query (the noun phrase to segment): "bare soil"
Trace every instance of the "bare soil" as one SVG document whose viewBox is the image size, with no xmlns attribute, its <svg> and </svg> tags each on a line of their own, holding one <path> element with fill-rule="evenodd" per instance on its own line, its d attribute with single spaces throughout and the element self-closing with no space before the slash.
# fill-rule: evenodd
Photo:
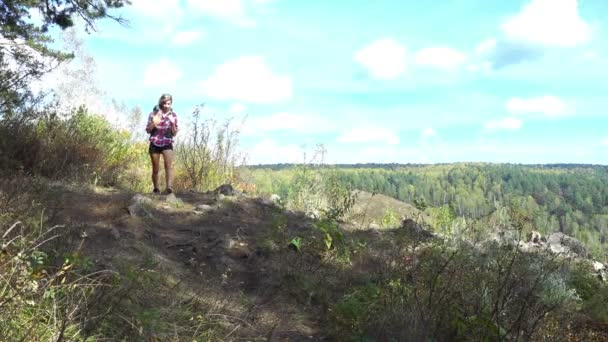
<svg viewBox="0 0 608 342">
<path fill-rule="evenodd" d="M 284 275 L 277 271 L 290 265 L 280 265 L 289 261 L 289 253 L 293 253 L 286 244 L 273 248 L 274 241 L 270 238 L 272 231 L 277 229 L 277 217 L 286 231 L 294 234 L 311 228 L 310 220 L 302 215 L 286 211 L 260 199 L 241 196 L 218 199 L 213 193 L 176 193 L 176 200 L 163 195 L 142 194 L 152 202 L 144 206 L 144 214 L 131 214 L 128 208 L 135 194 L 108 189 L 81 189 L 57 188 L 46 204 L 51 224 L 63 224 L 66 231 L 61 244 L 81 245 L 81 252 L 92 260 L 98 269 L 115 269 L 117 263 L 126 260 L 141 260 L 149 257 L 159 261 L 156 271 L 169 273 L 192 289 L 192 293 L 206 293 L 217 298 L 235 302 L 234 307 L 248 312 L 235 312 L 234 316 L 252 327 L 246 334 L 250 337 L 262 337 L 266 340 L 279 341 L 298 341 L 327 340 L 319 327 L 317 313 L 321 308 L 302 302 L 285 287 Z M 209 206 L 201 210 L 200 205 Z"/>
</svg>

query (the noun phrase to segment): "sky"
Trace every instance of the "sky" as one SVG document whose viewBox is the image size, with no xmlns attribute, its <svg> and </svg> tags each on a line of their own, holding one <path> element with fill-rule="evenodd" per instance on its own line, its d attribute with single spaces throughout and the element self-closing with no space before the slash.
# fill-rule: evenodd
<svg viewBox="0 0 608 342">
<path fill-rule="evenodd" d="M 132 0 L 132 6 L 112 12 L 131 21 L 127 27 L 108 20 L 97 23 L 97 31 L 83 36 L 86 50 L 97 66 L 96 78 L 109 98 L 149 111 L 162 93 L 172 93 L 182 132 L 188 130 L 194 106 L 204 103 L 203 116 L 223 120 L 231 117 L 240 128 L 240 146 L 251 164 L 303 162 L 318 143 L 326 146 L 326 163 L 444 163 L 448 162 L 565 163 L 608 164 L 608 116 L 606 112 L 608 83 L 607 0 L 448 0 L 432 2 L 405 0 L 343 0 L 321 1 L 265 0 Z"/>
</svg>

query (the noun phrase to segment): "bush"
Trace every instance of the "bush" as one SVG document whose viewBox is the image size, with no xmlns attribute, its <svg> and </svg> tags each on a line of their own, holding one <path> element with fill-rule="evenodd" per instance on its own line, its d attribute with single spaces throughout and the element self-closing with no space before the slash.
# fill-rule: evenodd
<svg viewBox="0 0 608 342">
<path fill-rule="evenodd" d="M 235 176 L 237 165 L 241 156 L 237 151 L 239 130 L 230 126 L 232 121 L 228 120 L 219 126 L 214 119 L 201 120 L 202 106 L 197 106 L 193 113 L 194 121 L 191 128 L 179 134 L 186 137 L 176 147 L 176 158 L 177 164 L 175 182 L 175 188 L 189 189 L 204 191 L 213 189 L 222 184 L 231 183 Z"/>
<path fill-rule="evenodd" d="M 578 297 L 568 284 L 569 265 L 549 255 L 523 254 L 516 247 L 492 245 L 482 247 L 443 241 L 428 242 L 416 245 L 417 241 L 409 239 L 401 232 L 396 231 L 390 248 L 385 247 L 381 254 L 375 253 L 375 260 L 379 263 L 371 275 L 371 281 L 363 286 L 357 285 L 349 288 L 330 305 L 330 316 L 335 336 L 346 336 L 352 340 L 450 340 L 454 341 L 473 340 L 485 341 L 502 340 L 528 340 L 541 335 L 547 336 L 547 324 L 556 318 L 562 326 L 566 326 L 563 313 L 577 306 Z M 559 332 L 553 332 L 550 338 L 559 338 Z"/>
<path fill-rule="evenodd" d="M 91 264 L 86 258 L 78 257 L 77 253 L 71 254 L 62 260 L 41 250 L 45 242 L 58 237 L 59 226 L 46 229 L 29 227 L 18 221 L 9 227 L 0 227 L 0 244 L 2 248 L 0 255 L 0 327 L 0 340 L 5 341 L 82 340 L 81 328 L 90 318 L 86 315 L 87 299 L 99 284 L 94 278 L 82 274 L 89 271 Z"/>
<path fill-rule="evenodd" d="M 120 131 L 112 126 L 107 120 L 100 116 L 88 113 L 83 106 L 64 119 L 54 112 L 47 112 L 34 122 L 25 122 L 6 121 L 0 122 L 0 144 L 7 152 L 2 161 L 2 169 L 6 172 L 21 170 L 28 174 L 43 176 L 52 179 L 68 180 L 76 182 L 83 181 L 96 184 L 109 185 L 118 185 L 124 172 L 132 161 L 137 157 L 138 150 L 129 144 L 129 133 Z"/>
</svg>

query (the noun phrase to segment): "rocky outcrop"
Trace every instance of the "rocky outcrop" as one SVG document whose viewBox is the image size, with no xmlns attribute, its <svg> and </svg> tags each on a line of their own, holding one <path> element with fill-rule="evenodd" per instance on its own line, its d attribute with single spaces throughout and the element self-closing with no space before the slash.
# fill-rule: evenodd
<svg viewBox="0 0 608 342">
<path fill-rule="evenodd" d="M 555 248 L 556 250 L 570 252 L 584 258 L 588 257 L 588 252 L 583 243 L 575 238 L 569 236 L 559 232 L 550 234 L 547 239 L 547 245 L 551 248 Z"/>
<path fill-rule="evenodd" d="M 559 232 L 550 234 L 545 239 L 539 232 L 533 231 L 528 234 L 526 239 L 519 239 L 519 241 L 515 240 L 522 251 L 527 252 L 531 252 L 543 250 L 547 250 L 554 254 L 562 254 L 566 256 L 585 258 L 588 258 L 588 252 L 583 243 L 575 238 Z"/>
<path fill-rule="evenodd" d="M 237 190 L 235 190 L 231 184 L 223 184 L 218 187 L 214 190 L 213 191 L 216 195 L 231 196 L 235 196 L 239 194 Z"/>
<path fill-rule="evenodd" d="M 410 234 L 419 238 L 425 238 L 423 239 L 435 237 L 435 234 L 429 230 L 426 229 L 421 225 L 411 218 L 407 218 L 402 221 L 401 228 Z"/>
<path fill-rule="evenodd" d="M 153 202 L 152 199 L 149 198 L 140 194 L 136 194 L 131 200 L 129 205 L 127 209 L 129 213 L 132 217 L 140 216 L 141 217 L 153 217 L 149 209 Z"/>
</svg>

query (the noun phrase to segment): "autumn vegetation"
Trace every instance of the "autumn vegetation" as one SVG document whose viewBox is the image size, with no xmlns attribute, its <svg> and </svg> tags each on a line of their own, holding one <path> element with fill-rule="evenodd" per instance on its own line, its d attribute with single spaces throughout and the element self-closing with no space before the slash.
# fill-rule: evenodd
<svg viewBox="0 0 608 342">
<path fill-rule="evenodd" d="M 194 108 L 192 125 L 183 128 L 176 148 L 176 194 L 205 194 L 223 184 L 230 184 L 261 209 L 253 215 L 261 221 L 249 243 L 256 252 L 238 260 L 258 273 L 271 274 L 250 291 L 266 294 L 263 281 L 274 281 L 272 299 L 292 308 L 315 328 L 311 336 L 318 339 L 356 341 L 530 341 L 601 341 L 608 338 L 608 282 L 593 271 L 591 260 L 608 263 L 608 167 L 583 165 L 506 165 L 484 164 L 407 165 L 326 165 L 317 153 L 299 164 L 247 166 L 238 144 L 239 128 L 233 121 L 218 122 L 201 106 Z M 87 247 L 86 227 L 75 221 L 60 222 L 56 214 L 69 201 L 56 203 L 67 193 L 88 196 L 102 192 L 118 193 L 117 198 L 150 192 L 150 163 L 141 123 L 143 110 L 113 103 L 108 105 L 129 124 L 118 128 L 106 115 L 77 102 L 66 109 L 63 99 L 77 100 L 70 91 L 84 87 L 67 77 L 55 93 L 36 92 L 33 85 L 53 70 L 69 75 L 70 61 L 87 57 L 49 48 L 46 29 L 52 25 L 68 30 L 79 16 L 90 29 L 97 19 L 116 19 L 107 14 L 127 3 L 123 1 L 53 1 L 4 1 L 0 8 L 0 239 L 0 341 L 94 341 L 115 340 L 168 341 L 271 340 L 278 335 L 278 327 L 255 315 L 262 309 L 244 288 L 229 294 L 234 306 L 228 311 L 221 287 L 192 287 L 181 275 L 197 276 L 189 269 L 160 268 L 163 260 L 155 246 L 142 239 L 138 257 L 118 254 L 110 265 L 96 263 Z M 559 231 L 583 242 L 589 253 L 580 259 L 543 251 L 528 254 L 517 247 L 534 231 L 544 235 Z M 26 21 L 28 11 L 46 5 L 42 24 L 37 26 Z M 216 199 L 224 209 L 238 211 L 242 202 Z M 79 67 L 92 71 L 93 63 L 81 63 Z M 70 46 L 79 47 L 77 38 L 71 37 Z M 405 222 L 414 222 L 416 229 L 406 229 Z M 382 205 L 369 205 L 385 195 Z M 301 220 L 302 228 L 292 221 Z"/>
</svg>

